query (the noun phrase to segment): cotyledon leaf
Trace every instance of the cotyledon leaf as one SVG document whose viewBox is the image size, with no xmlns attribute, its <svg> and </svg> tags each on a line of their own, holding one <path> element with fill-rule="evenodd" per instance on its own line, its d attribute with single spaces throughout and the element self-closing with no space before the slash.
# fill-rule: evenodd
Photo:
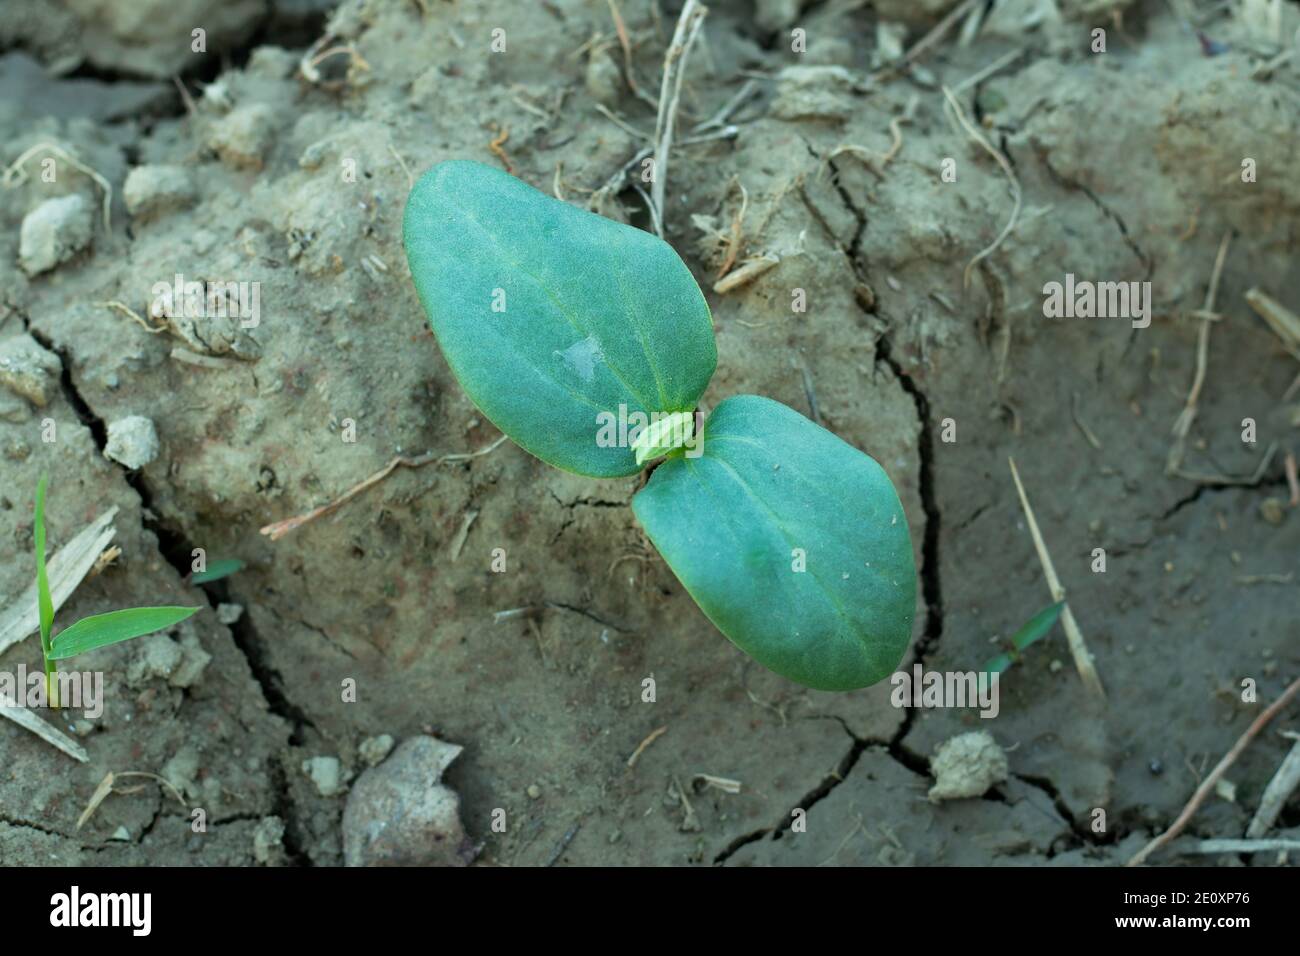
<svg viewBox="0 0 1300 956">
<path fill-rule="evenodd" d="M 915 566 L 907 520 L 892 482 L 876 461 L 779 402 L 755 396 L 734 396 L 718 405 L 703 428 L 702 455 L 671 458 L 660 465 L 633 501 L 634 513 L 675 574 L 706 615 L 732 642 L 771 670 L 807 686 L 825 690 L 846 690 L 873 685 L 895 671 L 910 641 L 916 596 Z"/>
<path fill-rule="evenodd" d="M 717 355 L 709 307 L 688 269 L 669 245 L 647 232 L 586 212 L 542 193 L 505 172 L 471 161 L 446 161 L 428 170 L 411 191 L 404 216 L 404 243 L 417 292 L 450 367 L 469 397 L 496 426 L 533 455 L 559 468 L 593 477 L 624 476 L 638 471 L 625 422 L 656 413 L 691 412 L 715 370 Z"/>
</svg>

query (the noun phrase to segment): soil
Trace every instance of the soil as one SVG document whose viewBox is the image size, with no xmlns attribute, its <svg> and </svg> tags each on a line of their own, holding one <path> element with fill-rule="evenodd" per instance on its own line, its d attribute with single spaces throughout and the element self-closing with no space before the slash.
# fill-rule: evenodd
<svg viewBox="0 0 1300 956">
<path fill-rule="evenodd" d="M 106 232 L 99 181 L 53 152 L 35 152 L 0 190 L 0 348 L 28 349 L 49 367 L 47 403 L 0 386 L 0 609 L 31 584 L 33 489 L 48 473 L 50 553 L 114 504 L 120 557 L 79 587 L 58 620 L 139 604 L 201 604 L 204 609 L 165 637 L 104 648 L 86 661 L 106 674 L 106 713 L 93 723 L 46 713 L 89 751 L 80 764 L 14 724 L 0 721 L 0 860 L 7 864 L 342 865 L 347 787 L 366 769 L 369 738 L 431 735 L 463 749 L 440 781 L 456 793 L 475 865 L 1120 864 L 1173 821 L 1206 772 L 1300 671 L 1300 528 L 1282 462 L 1300 444 L 1293 381 L 1300 366 L 1242 297 L 1253 286 L 1300 310 L 1300 183 L 1291 172 L 1300 124 L 1300 58 L 1258 71 L 1281 47 L 1232 9 L 1189 24 L 1168 3 L 1001 3 L 969 43 L 955 30 L 908 70 L 880 70 L 890 37 L 870 4 L 713 1 L 687 75 L 678 123 L 688 130 L 750 88 L 727 118 L 735 134 L 674 147 L 666 178 L 666 236 L 694 271 L 712 306 L 720 357 L 704 404 L 751 392 L 784 401 L 880 460 L 896 483 L 911 524 L 920 581 L 915 641 L 903 668 L 974 671 L 1051 598 L 1006 462 L 1014 459 L 1108 696 L 1101 702 L 1084 687 L 1059 628 L 1002 676 L 1000 713 L 895 708 L 889 683 L 846 694 L 808 691 L 758 667 L 712 628 L 641 533 L 628 505 L 638 480 L 590 480 L 552 470 L 507 441 L 485 455 L 397 471 L 339 509 L 274 541 L 258 529 L 325 504 L 400 455 L 471 453 L 499 437 L 456 384 L 424 320 L 405 263 L 399 226 L 411 176 L 449 157 L 500 164 L 540 189 L 647 228 L 646 204 L 632 187 L 596 192 L 650 140 L 655 110 L 629 87 L 610 5 L 592 0 L 413 0 L 142 3 L 133 22 L 104 2 L 31 3 L 0 30 L 0 163 L 52 142 L 112 187 Z M 1280 735 L 1295 708 L 1254 741 L 1180 841 L 1152 862 L 1275 865 L 1276 854 L 1199 858 L 1186 850 L 1195 837 L 1240 837 L 1290 742 Z M 260 283 L 260 324 L 147 331 L 150 290 L 175 277 Z M 930 758 L 945 740 L 986 730 L 1006 754 L 1008 774 L 980 797 L 932 803 Z M 23 219 L 46 200 L 77 194 L 94 210 L 92 241 L 32 276 L 19 263 Z M 1043 317 L 1044 283 L 1080 279 L 1151 282 L 1152 321 Z M 622 0 L 636 86 L 652 102 L 680 3 Z M 1232 234 L 1216 296 L 1203 389 L 1179 474 L 1165 467 L 1195 368 L 1202 309 L 1223 235 Z M 153 421 L 159 452 L 136 471 L 103 456 L 109 425 L 136 414 Z M 1023 195 L 1016 228 L 967 274 L 967 263 L 999 235 L 1015 205 L 1006 172 L 945 111 L 945 84 L 1009 165 Z M 735 291 L 712 292 L 743 204 L 738 259 L 771 254 L 780 264 Z M 154 657 L 197 644 L 212 658 L 195 681 L 180 687 Z M 246 567 L 202 588 L 185 581 L 197 548 Z M 927 2 L 906 14 L 910 47 L 954 4 Z M 107 772 L 162 775 L 122 781 L 82 827 L 77 821 Z M 0 655 L 0 670 L 39 666 L 39 645 L 30 637 Z M 325 34 L 345 49 L 302 71 L 304 53 Z M 336 758 L 340 784 L 324 787 L 303 768 Z M 205 53 L 191 51 L 191 29 L 215 8 Z M 180 167 L 150 180 L 125 181 L 140 166 Z M 1092 52 L 1092 27 L 1106 28 L 1107 52 Z M 1293 798 L 1276 827 L 1300 827 Z M 793 28 L 806 30 L 807 52 L 790 50 Z"/>
</svg>

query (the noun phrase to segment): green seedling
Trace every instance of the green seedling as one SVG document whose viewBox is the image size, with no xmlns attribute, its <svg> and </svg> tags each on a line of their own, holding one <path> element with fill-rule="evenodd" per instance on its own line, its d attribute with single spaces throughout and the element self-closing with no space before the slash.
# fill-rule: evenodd
<svg viewBox="0 0 1300 956">
<path fill-rule="evenodd" d="M 1011 637 L 1009 650 L 999 654 L 984 664 L 984 672 L 1001 674 L 1021 657 L 1025 649 L 1048 635 L 1056 623 L 1064 606 L 1063 601 L 1044 608 L 1038 612 Z"/>
<path fill-rule="evenodd" d="M 52 637 L 54 611 L 48 583 L 45 558 L 45 504 L 46 478 L 41 477 L 36 494 L 34 533 L 36 558 L 39 629 L 46 679 L 46 697 L 52 709 L 59 707 L 56 663 L 97 648 L 121 642 L 169 628 L 199 611 L 198 607 L 157 606 L 122 609 L 83 618 Z"/>
<path fill-rule="evenodd" d="M 195 584 L 211 583 L 222 579 L 243 569 L 245 563 L 238 559 L 222 559 L 208 563 L 204 571 L 193 572 L 189 577 L 190 583 Z"/>
<path fill-rule="evenodd" d="M 718 362 L 710 308 L 687 267 L 668 244 L 648 233 L 586 212 L 545 195 L 507 174 L 475 162 L 451 161 L 434 166 L 412 189 L 404 215 L 404 243 L 417 292 L 449 366 L 468 396 L 499 429 L 538 459 L 572 473 L 600 478 L 634 475 L 653 460 L 662 459 L 631 503 L 634 513 L 679 580 L 706 615 L 732 642 L 771 670 L 815 689 L 846 690 L 877 683 L 895 670 L 910 641 L 916 596 L 915 568 L 908 524 L 893 483 L 873 459 L 778 401 L 747 394 L 726 398 L 699 427 L 694 414 Z"/>
</svg>

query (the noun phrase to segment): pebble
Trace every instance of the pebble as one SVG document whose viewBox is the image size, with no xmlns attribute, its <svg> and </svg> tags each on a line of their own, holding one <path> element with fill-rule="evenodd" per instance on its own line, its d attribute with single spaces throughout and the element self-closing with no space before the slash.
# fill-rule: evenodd
<svg viewBox="0 0 1300 956">
<path fill-rule="evenodd" d="M 31 277 L 51 270 L 90 245 L 93 235 L 93 211 L 89 202 L 79 193 L 45 200 L 23 219 L 20 231 L 19 265 Z"/>
<path fill-rule="evenodd" d="M 282 855 L 283 847 L 282 843 L 285 830 L 285 826 L 282 820 L 276 816 L 269 816 L 262 819 L 254 830 L 253 835 L 253 856 L 257 863 L 266 864 L 272 862 Z"/>
<path fill-rule="evenodd" d="M 133 218 L 144 219 L 187 207 L 197 199 L 197 193 L 193 180 L 187 168 L 176 165 L 146 165 L 133 168 L 127 177 L 123 189 L 123 199 L 128 211 Z"/>
<path fill-rule="evenodd" d="M 303 761 L 302 770 L 312 781 L 320 795 L 324 797 L 333 797 L 342 792 L 345 782 L 343 772 L 339 758 L 330 756 L 316 756 Z"/>
<path fill-rule="evenodd" d="M 107 439 L 104 455 L 131 470 L 137 470 L 155 460 L 159 451 L 159 442 L 154 424 L 150 419 L 136 414 L 109 423 L 107 431 Z"/>
<path fill-rule="evenodd" d="M 206 139 L 206 144 L 227 165 L 237 169 L 261 170 L 272 143 L 277 123 L 275 114 L 271 107 L 264 103 L 251 103 L 237 107 L 210 127 Z"/>
<path fill-rule="evenodd" d="M 235 624 L 243 616 L 244 610 L 242 605 L 235 603 L 223 603 L 218 604 L 216 611 L 218 621 L 222 624 L 228 626 Z"/>
<path fill-rule="evenodd" d="M 843 67 L 835 65 L 785 67 L 776 77 L 776 92 L 770 111 L 772 116 L 784 120 L 817 119 L 844 120 L 856 109 L 854 92 L 858 84 L 852 73 Z"/>
<path fill-rule="evenodd" d="M 0 345 L 0 385 L 37 407 L 45 407 L 58 389 L 58 380 L 62 367 L 58 356 L 42 347 L 33 339 L 28 336 L 21 336 L 6 341 Z"/>
<path fill-rule="evenodd" d="M 387 733 L 376 736 L 368 737 L 359 745 L 359 753 L 363 761 L 370 767 L 376 766 L 384 760 L 392 750 L 395 742 L 393 737 Z"/>
<path fill-rule="evenodd" d="M 467 866 L 477 854 L 460 821 L 458 795 L 440 782 L 446 767 L 462 752 L 462 747 L 422 734 L 402 742 L 383 763 L 361 773 L 348 798 L 343 817 L 344 863 L 349 866 Z"/>
</svg>

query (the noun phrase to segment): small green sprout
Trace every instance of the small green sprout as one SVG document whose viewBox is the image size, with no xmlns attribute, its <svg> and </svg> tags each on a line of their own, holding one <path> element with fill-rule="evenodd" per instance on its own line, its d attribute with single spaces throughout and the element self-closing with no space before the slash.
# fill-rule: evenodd
<svg viewBox="0 0 1300 956">
<path fill-rule="evenodd" d="M 200 584 L 211 583 L 224 578 L 243 569 L 246 564 L 240 559 L 221 559 L 211 562 L 204 571 L 193 572 L 188 579 L 191 584 Z"/>
<path fill-rule="evenodd" d="M 168 628 L 191 616 L 199 607 L 162 606 L 129 608 L 85 617 L 52 637 L 54 610 L 47 577 L 46 564 L 45 503 L 46 477 L 39 480 L 35 504 L 35 540 L 40 639 L 44 662 L 47 701 L 52 708 L 59 707 L 56 663 L 97 648 L 143 636 Z"/>
<path fill-rule="evenodd" d="M 725 398 L 698 430 L 692 418 L 718 363 L 710 307 L 688 268 L 667 243 L 641 230 L 600 217 L 546 195 L 506 173 L 475 162 L 449 160 L 430 169 L 412 189 L 404 213 L 404 243 L 416 290 L 449 366 L 470 399 L 501 431 L 543 462 L 580 475 L 603 478 L 636 475 L 652 459 L 663 458 L 631 502 L 634 513 L 688 593 L 724 635 L 765 667 L 817 690 L 846 690 L 872 685 L 895 671 L 911 640 L 916 600 L 915 564 L 906 516 L 891 480 L 875 460 L 781 403 L 749 394 Z"/>
<path fill-rule="evenodd" d="M 1024 650 L 1050 633 L 1065 606 L 1063 601 L 1046 607 L 1038 612 L 1013 635 L 1010 641 L 1010 649 L 996 656 L 985 663 L 983 670 L 989 673 L 1003 673 L 1021 657 Z"/>
</svg>

